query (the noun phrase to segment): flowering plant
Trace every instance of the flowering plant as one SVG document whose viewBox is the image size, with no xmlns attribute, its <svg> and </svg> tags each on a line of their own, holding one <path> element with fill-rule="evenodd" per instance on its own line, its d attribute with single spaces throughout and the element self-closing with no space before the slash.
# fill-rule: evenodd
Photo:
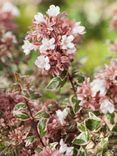
<svg viewBox="0 0 117 156">
<path fill-rule="evenodd" d="M 33 24 L 31 31 L 29 31 L 24 41 L 24 45 L 23 46 L 24 52 L 27 56 L 32 50 L 36 50 L 40 52 L 40 56 L 36 59 L 35 63 L 38 68 L 39 68 L 44 72 L 46 72 L 51 75 L 60 75 L 62 71 L 67 70 L 70 64 L 70 63 L 73 59 L 74 54 L 76 51 L 76 47 L 79 43 L 81 39 L 81 38 L 85 32 L 85 27 L 80 25 L 80 21 L 76 23 L 70 20 L 68 20 L 65 13 L 60 13 L 60 8 L 57 6 L 51 5 L 47 12 L 47 16 L 44 16 L 41 12 L 37 13 L 34 17 Z"/>
<path fill-rule="evenodd" d="M 113 140 L 116 134 L 117 127 L 116 122 L 117 116 L 116 112 L 117 106 L 117 100 L 116 96 L 117 90 L 117 60 L 113 59 L 110 64 L 99 70 L 92 79 L 89 78 L 70 68 L 71 62 L 73 61 L 77 46 L 80 44 L 81 39 L 85 32 L 85 27 L 80 25 L 80 22 L 75 23 L 67 18 L 65 13 L 60 13 L 60 8 L 57 6 L 51 5 L 48 10 L 46 16 L 39 12 L 34 17 L 33 24 L 30 31 L 27 34 L 24 41 L 23 50 L 26 55 L 30 54 L 31 51 L 36 51 L 40 53 L 35 62 L 36 66 L 41 70 L 42 74 L 52 75 L 52 78 L 44 90 L 58 92 L 54 100 L 50 98 L 44 98 L 45 91 L 41 93 L 37 90 L 39 85 L 34 85 L 33 81 L 28 77 L 15 74 L 15 83 L 7 90 L 0 91 L 0 155 L 36 156 L 96 156 L 112 156 L 116 151 L 116 139 Z M 61 92 L 65 85 L 68 85 L 66 93 Z M 10 35 L 12 34 L 8 32 L 4 34 L 4 38 Z M 71 89 L 68 88 L 70 83 Z M 14 10 L 15 14 L 16 10 Z"/>
</svg>

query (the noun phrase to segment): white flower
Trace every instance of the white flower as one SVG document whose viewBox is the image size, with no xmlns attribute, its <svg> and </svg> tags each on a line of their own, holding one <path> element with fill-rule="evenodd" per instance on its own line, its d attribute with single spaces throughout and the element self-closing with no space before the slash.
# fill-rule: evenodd
<svg viewBox="0 0 117 156">
<path fill-rule="evenodd" d="M 32 50 L 34 49 L 35 51 L 37 48 L 38 47 L 34 45 L 27 40 L 24 40 L 24 45 L 22 47 L 24 51 L 23 51 L 27 56 L 31 51 Z"/>
<path fill-rule="evenodd" d="M 115 109 L 114 106 L 114 104 L 107 99 L 105 99 L 101 102 L 100 109 L 104 114 L 109 113 L 113 113 Z"/>
<path fill-rule="evenodd" d="M 90 84 L 92 93 L 92 96 L 94 96 L 98 93 L 96 92 L 100 92 L 100 96 L 101 94 L 102 96 L 106 94 L 106 84 L 104 80 L 98 79 L 93 80 Z"/>
<path fill-rule="evenodd" d="M 64 123 L 64 121 L 67 116 L 69 112 L 69 108 L 65 108 L 63 111 L 59 110 L 56 111 L 56 114 L 60 123 L 63 125 Z"/>
<path fill-rule="evenodd" d="M 13 43 L 14 43 L 18 42 L 16 41 L 16 37 L 12 34 L 13 33 L 9 31 L 7 32 L 3 35 L 2 42 L 3 40 L 3 42 L 7 40 L 8 39 L 12 39 Z"/>
<path fill-rule="evenodd" d="M 74 36 L 72 35 L 68 36 L 64 35 L 63 34 L 61 43 L 62 49 L 74 49 L 75 48 L 73 43 L 71 42 L 74 40 Z"/>
<path fill-rule="evenodd" d="M 43 23 L 46 21 L 44 18 L 43 14 L 39 12 L 34 16 L 35 22 L 36 24 Z"/>
<path fill-rule="evenodd" d="M 48 70 L 50 69 L 49 58 L 46 56 L 39 56 L 35 62 L 35 64 L 38 68 Z"/>
<path fill-rule="evenodd" d="M 73 156 L 73 147 L 67 147 L 67 149 L 65 155 L 66 156 Z"/>
<path fill-rule="evenodd" d="M 12 12 L 10 13 L 14 16 L 19 16 L 19 12 L 18 8 L 11 3 L 10 2 L 6 2 L 6 4 L 5 2 L 2 8 L 2 11 L 7 12 Z"/>
<path fill-rule="evenodd" d="M 63 139 L 61 139 L 60 142 L 60 148 L 59 149 L 60 153 L 64 153 L 63 154 L 65 153 L 65 156 L 72 156 L 73 154 L 73 147 L 68 147 L 67 144 L 64 143 Z"/>
<path fill-rule="evenodd" d="M 85 27 L 80 25 L 80 22 L 79 22 L 75 23 L 75 24 L 72 31 L 73 34 L 78 34 L 83 35 L 85 32 Z"/>
<path fill-rule="evenodd" d="M 57 16 L 60 12 L 60 8 L 58 6 L 52 5 L 51 5 L 47 11 L 47 14 L 50 16 Z"/>
<path fill-rule="evenodd" d="M 76 48 L 75 47 L 71 49 L 69 49 L 67 50 L 67 54 L 74 54 L 76 52 Z"/>
<path fill-rule="evenodd" d="M 47 50 L 53 50 L 55 48 L 55 44 L 53 43 L 55 43 L 55 39 L 53 38 L 49 39 L 45 38 L 42 40 L 42 45 L 40 47 L 40 53 L 42 53 L 46 51 Z"/>
</svg>

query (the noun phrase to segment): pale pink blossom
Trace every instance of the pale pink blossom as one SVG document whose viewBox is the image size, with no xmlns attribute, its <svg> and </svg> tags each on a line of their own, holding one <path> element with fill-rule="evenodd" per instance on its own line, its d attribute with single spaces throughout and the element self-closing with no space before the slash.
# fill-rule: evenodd
<svg viewBox="0 0 117 156">
<path fill-rule="evenodd" d="M 11 39 L 13 43 L 17 43 L 17 41 L 15 35 L 13 35 L 13 33 L 9 31 L 7 32 L 3 35 L 2 40 L 4 42 L 8 40 L 9 39 Z"/>
<path fill-rule="evenodd" d="M 80 22 L 76 22 L 78 23 L 75 23 L 73 28 L 72 31 L 73 34 L 78 34 L 82 35 L 85 34 L 85 27 L 80 25 Z"/>
<path fill-rule="evenodd" d="M 48 70 L 50 69 L 49 58 L 46 56 L 39 56 L 35 62 L 35 64 L 38 68 Z"/>
<path fill-rule="evenodd" d="M 5 2 L 2 8 L 2 11 L 5 12 L 9 12 L 14 16 L 19 16 L 20 13 L 19 12 L 18 8 L 11 3 L 10 2 L 6 2 L 6 4 Z"/>
<path fill-rule="evenodd" d="M 91 88 L 92 96 L 97 96 L 95 95 L 99 92 L 100 95 L 103 96 L 105 95 L 107 91 L 106 87 L 106 83 L 105 80 L 99 79 L 94 79 L 90 84 Z"/>
<path fill-rule="evenodd" d="M 43 23 L 46 21 L 42 13 L 38 12 L 34 17 L 34 18 L 36 24 Z"/>
<path fill-rule="evenodd" d="M 64 49 L 73 49 L 75 47 L 73 43 L 74 38 L 75 37 L 71 35 L 69 36 L 64 35 L 63 37 L 62 35 L 61 45 L 63 50 Z"/>
<path fill-rule="evenodd" d="M 53 38 L 49 39 L 45 38 L 42 40 L 42 43 L 40 47 L 40 53 L 42 53 L 48 50 L 54 50 L 55 48 L 55 39 Z"/>
<path fill-rule="evenodd" d="M 105 99 L 101 101 L 100 108 L 101 112 L 105 113 L 103 114 L 109 113 L 113 113 L 115 109 L 114 106 L 114 104 L 112 103 L 113 102 L 107 99 Z"/>
<path fill-rule="evenodd" d="M 51 5 L 48 10 L 47 13 L 49 16 L 53 16 L 53 17 L 58 15 L 60 12 L 60 8 L 58 6 L 52 5 Z"/>
<path fill-rule="evenodd" d="M 65 122 L 65 120 L 69 112 L 69 108 L 65 108 L 63 111 L 59 110 L 56 111 L 56 115 L 58 119 L 62 126 Z"/>
<path fill-rule="evenodd" d="M 73 147 L 68 147 L 67 144 L 64 143 L 63 139 L 61 139 L 60 142 L 60 148 L 59 149 L 60 153 L 64 153 L 63 154 L 65 153 L 65 156 L 73 156 Z"/>
<path fill-rule="evenodd" d="M 24 45 L 22 47 L 23 51 L 26 55 L 30 54 L 31 51 L 36 49 L 37 47 L 27 40 L 24 40 Z"/>
<path fill-rule="evenodd" d="M 57 75 L 57 76 L 61 74 L 64 70 L 68 70 L 70 64 L 73 60 L 74 55 L 76 51 L 77 45 L 80 44 L 81 39 L 83 35 L 83 32 L 81 35 L 81 29 L 79 26 L 80 35 L 79 33 L 75 34 L 73 34 L 73 31 L 72 31 L 75 24 L 76 23 L 68 19 L 65 13 L 60 13 L 60 8 L 56 6 L 53 5 L 48 9 L 47 14 L 50 16 L 43 15 L 39 13 L 35 16 L 34 17 L 33 24 L 30 31 L 28 32 L 26 36 L 26 40 L 27 40 L 31 43 L 37 47 L 36 51 L 40 52 L 40 54 L 48 57 L 50 66 L 48 70 L 45 70 L 45 68 L 42 68 L 42 72 L 45 73 L 49 74 L 53 76 Z M 25 51 L 28 53 L 31 51 L 29 50 Z M 31 47 L 33 50 L 32 46 Z"/>
</svg>

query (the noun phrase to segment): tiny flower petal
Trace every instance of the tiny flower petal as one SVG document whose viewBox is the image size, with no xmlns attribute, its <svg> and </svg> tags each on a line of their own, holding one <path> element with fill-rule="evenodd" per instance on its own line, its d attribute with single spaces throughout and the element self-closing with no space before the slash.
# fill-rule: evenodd
<svg viewBox="0 0 117 156">
<path fill-rule="evenodd" d="M 45 21 L 43 14 L 39 12 L 34 16 L 35 22 L 36 24 L 43 23 L 45 23 L 46 19 Z"/>
<path fill-rule="evenodd" d="M 62 153 L 66 152 L 67 148 L 67 146 L 64 142 L 62 138 L 60 141 L 60 146 L 59 151 Z"/>
<path fill-rule="evenodd" d="M 14 16 L 19 16 L 19 12 L 18 8 L 11 3 L 9 2 L 7 2 L 3 5 L 2 10 L 2 11 L 7 12 L 12 12 L 10 13 Z"/>
<path fill-rule="evenodd" d="M 73 147 L 68 147 L 67 144 L 64 143 L 63 139 L 61 139 L 60 142 L 60 148 L 59 149 L 60 153 L 64 153 L 63 154 L 65 153 L 65 156 L 73 156 Z"/>
<path fill-rule="evenodd" d="M 6 41 L 8 39 L 12 39 L 13 43 L 17 43 L 16 38 L 12 33 L 12 32 L 9 31 L 7 32 L 3 35 L 2 41 Z"/>
<path fill-rule="evenodd" d="M 98 93 L 96 92 L 100 92 L 100 95 L 105 95 L 106 93 L 106 85 L 104 80 L 98 79 L 93 80 L 90 84 L 92 93 L 92 96 L 94 96 Z"/>
<path fill-rule="evenodd" d="M 62 111 L 60 110 L 56 111 L 56 114 L 60 123 L 63 125 L 64 123 L 64 121 L 67 116 L 69 112 L 69 108 L 67 108 Z"/>
<path fill-rule="evenodd" d="M 80 22 L 79 22 L 75 23 L 75 24 L 72 31 L 73 34 L 78 34 L 83 35 L 85 32 L 85 27 L 80 25 Z"/>
<path fill-rule="evenodd" d="M 63 34 L 61 43 L 62 49 L 74 49 L 74 44 L 71 42 L 74 40 L 74 36 L 72 35 L 68 36 L 64 35 Z"/>
<path fill-rule="evenodd" d="M 109 113 L 113 113 L 115 109 L 113 103 L 111 102 L 107 99 L 106 99 L 102 101 L 100 107 L 100 109 L 104 114 Z"/>
<path fill-rule="evenodd" d="M 53 43 L 55 43 L 55 39 L 53 38 L 49 39 L 45 38 L 42 40 L 42 45 L 40 47 L 40 53 L 42 53 L 48 50 L 53 50 L 55 48 L 55 44 Z"/>
<path fill-rule="evenodd" d="M 58 6 L 52 5 L 51 5 L 48 10 L 47 13 L 49 16 L 53 16 L 53 17 L 58 15 L 60 12 L 60 8 Z"/>
<path fill-rule="evenodd" d="M 49 58 L 46 56 L 39 56 L 35 62 L 35 64 L 38 68 L 48 70 L 50 69 Z"/>
<path fill-rule="evenodd" d="M 24 40 L 24 45 L 22 47 L 24 51 L 23 51 L 27 56 L 31 51 L 31 50 L 35 49 L 34 50 L 38 47 L 34 45 L 27 40 Z"/>
</svg>

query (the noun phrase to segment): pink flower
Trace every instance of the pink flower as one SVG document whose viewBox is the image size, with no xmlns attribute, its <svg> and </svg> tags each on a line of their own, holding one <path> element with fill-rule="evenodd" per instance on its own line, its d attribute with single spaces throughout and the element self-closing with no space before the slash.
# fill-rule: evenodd
<svg viewBox="0 0 117 156">
<path fill-rule="evenodd" d="M 63 154 L 65 153 L 65 156 L 73 156 L 73 147 L 68 147 L 67 144 L 64 143 L 63 139 L 61 139 L 60 142 L 60 148 L 59 149 L 60 153 L 64 153 Z"/>
<path fill-rule="evenodd" d="M 73 31 L 72 29 L 73 34 L 78 34 L 83 35 L 85 32 L 85 27 L 80 25 L 80 22 L 76 22 L 73 27 Z"/>
<path fill-rule="evenodd" d="M 42 153 L 41 151 L 38 155 L 38 153 L 34 155 L 37 156 L 65 156 L 58 151 L 59 150 L 54 150 L 49 147 L 45 147 L 47 148 L 43 148 Z"/>
<path fill-rule="evenodd" d="M 22 126 L 20 127 L 19 127 L 11 131 L 8 136 L 10 140 L 10 143 L 11 141 L 12 145 L 16 145 L 21 144 L 24 140 L 24 138 L 25 140 L 28 134 L 29 130 L 27 129 L 23 126 Z"/>
<path fill-rule="evenodd" d="M 105 95 L 107 91 L 106 86 L 106 82 L 104 80 L 100 79 L 95 79 L 90 83 L 91 87 L 92 96 L 96 96 L 96 95 L 99 91 L 100 95 L 104 96 Z"/>
<path fill-rule="evenodd" d="M 115 109 L 114 106 L 114 104 L 110 101 L 107 99 L 103 99 L 105 100 L 102 100 L 100 105 L 100 109 L 104 114 L 109 113 L 113 113 Z"/>
<path fill-rule="evenodd" d="M 98 110 L 104 113 L 104 114 L 109 113 L 115 112 L 114 111 L 116 107 L 117 109 L 117 96 L 116 98 L 117 90 L 117 60 L 116 59 L 112 60 L 110 64 L 105 66 L 105 68 L 100 70 L 98 73 L 96 73 L 94 80 L 91 81 L 93 82 L 89 82 L 89 80 L 85 80 L 81 85 L 81 86 L 77 88 L 77 95 L 79 101 L 80 99 L 80 103 L 79 105 L 83 106 L 81 107 L 89 108 L 94 110 Z"/>
<path fill-rule="evenodd" d="M 40 46 L 40 53 L 42 53 L 48 50 L 54 50 L 55 49 L 55 45 L 54 42 L 55 44 L 55 39 L 53 38 L 49 39 L 45 38 L 42 40 L 42 44 Z"/>
<path fill-rule="evenodd" d="M 68 70 L 68 68 L 73 59 L 74 54 L 76 51 L 77 44 L 79 44 L 83 34 L 84 28 L 85 27 L 80 26 L 80 23 L 78 26 L 79 33 L 74 34 L 73 32 L 73 28 L 75 32 L 77 28 L 74 28 L 75 24 L 76 23 L 72 21 L 67 19 L 67 17 L 65 13 L 60 13 L 60 8 L 57 6 L 51 5 L 47 12 L 48 16 L 44 16 L 43 14 L 39 13 L 38 14 L 34 16 L 33 25 L 31 31 L 29 31 L 26 37 L 26 41 L 27 40 L 33 45 L 37 47 L 37 49 L 33 49 L 39 51 L 41 55 L 43 55 L 47 57 L 49 61 L 49 66 L 46 68 L 42 68 L 42 67 L 38 62 L 38 67 L 41 66 L 42 71 L 47 73 L 53 76 L 56 75 L 60 75 L 64 70 Z M 27 54 L 34 48 L 31 46 L 26 46 L 26 50 L 24 47 L 24 51 L 25 49 Z"/>
<path fill-rule="evenodd" d="M 42 13 L 38 12 L 34 17 L 35 23 L 37 24 L 44 23 L 46 21 Z"/>
<path fill-rule="evenodd" d="M 64 35 L 63 37 L 62 35 L 62 39 L 61 43 L 62 49 L 73 49 L 74 47 L 74 45 L 72 41 L 74 40 L 74 36 L 71 35 L 69 36 Z"/>
<path fill-rule="evenodd" d="M 46 56 L 39 56 L 35 62 L 35 66 L 36 65 L 41 69 L 49 70 L 50 69 L 49 58 Z"/>
<path fill-rule="evenodd" d="M 49 16 L 57 16 L 60 12 L 60 8 L 58 6 L 52 5 L 51 5 L 48 10 L 47 13 Z"/>
<path fill-rule="evenodd" d="M 4 42 L 8 40 L 8 39 L 12 40 L 13 43 L 17 43 L 15 35 L 11 34 L 13 33 L 9 31 L 7 32 L 3 35 L 2 40 Z"/>
<path fill-rule="evenodd" d="M 36 45 L 34 45 L 27 40 L 24 40 L 24 45 L 22 47 L 23 50 L 26 55 L 28 55 L 32 50 L 37 48 Z"/>
<path fill-rule="evenodd" d="M 6 2 L 6 4 L 5 2 L 2 8 L 2 11 L 5 12 L 9 12 L 14 16 L 19 16 L 19 12 L 18 8 L 11 3 L 10 2 Z"/>
<path fill-rule="evenodd" d="M 65 108 L 63 111 L 59 110 L 56 111 L 56 114 L 58 119 L 61 124 L 62 125 L 63 125 L 65 121 L 64 121 L 66 118 L 69 112 L 69 108 Z"/>
</svg>

